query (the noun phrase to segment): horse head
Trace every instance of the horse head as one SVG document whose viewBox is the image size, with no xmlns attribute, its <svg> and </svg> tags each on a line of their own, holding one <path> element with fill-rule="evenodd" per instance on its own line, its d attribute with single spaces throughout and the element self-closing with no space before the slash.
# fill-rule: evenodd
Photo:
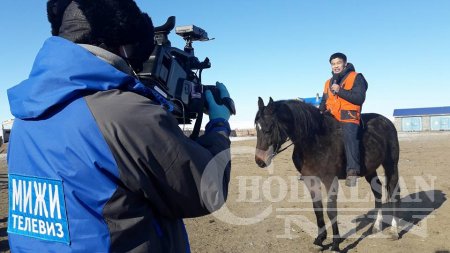
<svg viewBox="0 0 450 253">
<path fill-rule="evenodd" d="M 280 111 L 281 104 L 278 102 L 274 102 L 271 97 L 266 107 L 261 97 L 258 98 L 258 106 L 259 108 L 255 118 L 255 125 L 257 136 L 257 142 L 255 156 L 255 162 L 262 168 L 270 165 L 273 157 L 278 153 L 282 145 L 287 141 L 289 137 L 286 130 L 286 127 L 283 123 L 283 117 L 284 113 Z"/>
</svg>

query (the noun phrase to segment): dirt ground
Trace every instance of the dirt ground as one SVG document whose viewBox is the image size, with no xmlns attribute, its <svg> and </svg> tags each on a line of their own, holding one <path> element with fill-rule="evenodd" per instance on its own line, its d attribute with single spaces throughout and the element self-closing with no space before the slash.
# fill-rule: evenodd
<svg viewBox="0 0 450 253">
<path fill-rule="evenodd" d="M 185 220 L 190 239 L 192 252 L 247 252 L 251 253 L 276 252 L 317 252 L 312 243 L 317 232 L 315 220 L 310 197 L 306 192 L 302 181 L 297 181 L 297 173 L 291 161 L 292 148 L 277 156 L 269 169 L 261 169 L 255 165 L 254 157 L 255 140 L 232 142 L 232 173 L 228 200 L 226 206 L 214 214 L 198 218 Z M 400 216 L 401 239 L 397 240 L 389 239 L 388 226 L 380 233 L 373 235 L 370 232 L 373 216 L 374 200 L 369 186 L 364 179 L 360 179 L 356 188 L 348 188 L 341 182 L 338 203 L 338 220 L 341 236 L 345 239 L 341 244 L 341 249 L 346 252 L 450 252 L 450 205 L 446 196 L 450 191 L 450 132 L 428 134 L 403 134 L 399 136 L 401 148 L 399 168 L 402 202 Z M 6 229 L 7 205 L 7 180 L 5 159 L 2 155 L 0 173 L 0 252 L 8 250 Z M 328 227 L 328 237 L 326 244 L 331 242 L 332 228 Z M 382 167 L 378 171 L 382 181 Z"/>
<path fill-rule="evenodd" d="M 6 252 L 9 248 L 7 238 L 7 231 L 6 233 L 7 228 L 8 204 L 8 197 L 7 190 L 8 192 L 7 179 L 7 174 L 6 155 L 2 152 L 0 152 L 0 252 Z M 0 149 L 2 150 L 4 149 L 3 145 Z"/>
</svg>

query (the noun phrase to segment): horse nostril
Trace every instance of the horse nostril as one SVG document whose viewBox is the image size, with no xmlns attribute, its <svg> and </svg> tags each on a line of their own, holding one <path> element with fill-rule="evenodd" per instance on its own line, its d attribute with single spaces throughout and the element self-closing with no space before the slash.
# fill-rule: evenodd
<svg viewBox="0 0 450 253">
<path fill-rule="evenodd" d="M 260 168 L 262 168 L 266 167 L 266 164 L 263 160 L 259 159 L 255 159 L 257 164 Z"/>
</svg>

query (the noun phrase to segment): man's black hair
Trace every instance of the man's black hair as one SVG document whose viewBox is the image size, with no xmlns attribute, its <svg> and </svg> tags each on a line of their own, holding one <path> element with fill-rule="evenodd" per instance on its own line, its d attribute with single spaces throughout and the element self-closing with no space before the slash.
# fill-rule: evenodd
<svg viewBox="0 0 450 253">
<path fill-rule="evenodd" d="M 347 62 L 347 58 L 345 54 L 338 52 L 333 54 L 332 54 L 329 59 L 330 64 L 332 60 L 336 58 L 339 58 L 343 60 L 345 64 Z"/>
</svg>

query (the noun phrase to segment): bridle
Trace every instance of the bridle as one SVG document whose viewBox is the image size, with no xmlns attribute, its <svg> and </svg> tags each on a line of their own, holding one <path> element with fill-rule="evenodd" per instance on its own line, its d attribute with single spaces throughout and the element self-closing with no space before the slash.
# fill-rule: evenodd
<svg viewBox="0 0 450 253">
<path fill-rule="evenodd" d="M 272 158 L 284 151 L 294 144 L 289 138 L 287 141 L 291 141 L 291 143 L 289 145 L 278 151 L 273 153 Z"/>
<path fill-rule="evenodd" d="M 294 144 L 294 143 L 289 137 L 284 128 L 280 127 L 279 124 L 275 123 L 270 126 L 269 129 L 270 130 L 264 131 L 262 130 L 259 123 L 257 123 L 260 129 L 263 133 L 264 134 L 271 132 L 273 132 L 273 131 L 275 128 L 278 132 L 282 131 L 287 138 L 288 139 L 284 142 L 280 144 L 278 142 L 274 152 L 268 157 L 271 159 L 272 159 L 277 155 L 284 151 Z M 291 143 L 287 146 L 279 150 L 277 149 L 280 149 L 284 143 L 289 142 L 287 141 L 291 141 Z M 277 134 L 280 135 L 279 133 Z"/>
<path fill-rule="evenodd" d="M 286 136 L 288 137 L 286 141 L 285 142 L 281 144 L 278 143 L 276 148 L 275 150 L 275 153 L 274 151 L 270 157 L 272 159 L 277 155 L 284 151 L 294 144 L 287 134 L 285 130 L 282 128 L 281 127 L 281 131 L 283 131 L 285 135 Z M 280 150 L 277 149 L 281 148 L 281 146 L 285 143 L 289 141 L 291 141 L 291 143 L 287 146 L 281 149 L 281 150 Z M 275 127 L 279 130 L 280 128 L 279 126 Z M 278 150 L 277 152 L 276 150 L 277 150 Z"/>
</svg>

